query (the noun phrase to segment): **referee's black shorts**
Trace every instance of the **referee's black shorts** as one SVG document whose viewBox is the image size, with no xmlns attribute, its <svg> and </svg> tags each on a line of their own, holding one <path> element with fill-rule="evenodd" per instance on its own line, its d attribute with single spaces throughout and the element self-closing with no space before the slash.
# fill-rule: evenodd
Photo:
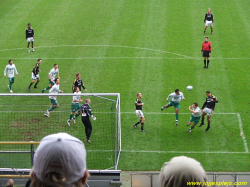
<svg viewBox="0 0 250 187">
<path fill-rule="evenodd" d="M 209 55 L 210 51 L 203 51 L 203 57 L 211 57 Z"/>
</svg>

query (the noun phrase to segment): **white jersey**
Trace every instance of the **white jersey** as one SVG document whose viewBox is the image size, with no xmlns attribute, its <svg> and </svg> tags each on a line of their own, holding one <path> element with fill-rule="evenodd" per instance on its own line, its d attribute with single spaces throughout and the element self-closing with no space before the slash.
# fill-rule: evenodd
<svg viewBox="0 0 250 187">
<path fill-rule="evenodd" d="M 4 76 L 6 76 L 7 73 L 8 78 L 13 78 L 14 77 L 14 73 L 18 74 L 17 70 L 14 64 L 10 65 L 9 63 L 5 68 L 4 72 Z"/>
<path fill-rule="evenodd" d="M 180 91 L 178 96 L 174 91 L 173 93 L 171 93 L 167 98 L 167 100 L 168 102 L 171 97 L 172 99 L 172 101 L 176 103 L 179 103 L 182 99 L 186 99 L 184 97 L 184 94 L 181 92 Z"/>
<path fill-rule="evenodd" d="M 82 96 L 78 95 L 82 93 L 79 91 L 80 92 L 75 92 L 73 93 L 77 95 L 75 96 L 73 96 L 73 100 L 72 103 L 77 104 L 75 103 L 79 103 L 79 101 L 77 102 L 73 102 L 76 100 L 80 100 L 80 97 Z"/>
<path fill-rule="evenodd" d="M 58 85 L 56 84 L 54 85 L 53 85 L 51 89 L 49 91 L 50 94 L 58 94 L 56 93 L 61 92 L 61 90 L 59 88 L 59 83 Z M 57 96 L 49 96 L 49 99 L 54 99 L 55 101 Z"/>
<path fill-rule="evenodd" d="M 195 111 L 196 112 L 191 114 L 195 117 L 200 117 L 201 115 L 201 109 L 198 107 L 197 107 L 194 109 L 195 108 L 191 109 Z"/>
<path fill-rule="evenodd" d="M 53 80 L 54 80 L 57 74 L 59 74 L 59 69 L 57 68 L 58 69 L 52 68 L 49 73 L 49 74 Z"/>
</svg>

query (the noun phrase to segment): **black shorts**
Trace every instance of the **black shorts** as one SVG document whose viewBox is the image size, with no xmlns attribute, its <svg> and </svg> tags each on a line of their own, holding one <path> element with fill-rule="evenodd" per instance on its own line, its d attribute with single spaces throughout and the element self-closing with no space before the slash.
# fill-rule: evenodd
<svg viewBox="0 0 250 187">
<path fill-rule="evenodd" d="M 203 57 L 210 57 L 209 54 L 211 52 L 207 51 L 203 51 Z"/>
</svg>

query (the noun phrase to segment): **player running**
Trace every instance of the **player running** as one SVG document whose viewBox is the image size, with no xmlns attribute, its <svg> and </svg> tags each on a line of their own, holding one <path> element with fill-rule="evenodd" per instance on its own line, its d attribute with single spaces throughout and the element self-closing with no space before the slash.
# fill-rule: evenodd
<svg viewBox="0 0 250 187">
<path fill-rule="evenodd" d="M 48 75 L 49 79 L 49 83 L 50 85 L 42 90 L 42 94 L 43 93 L 47 90 L 51 88 L 55 83 L 54 81 L 56 76 L 57 76 L 59 80 L 60 78 L 59 73 L 58 64 L 54 64 L 54 68 L 51 69 Z"/>
<path fill-rule="evenodd" d="M 193 103 L 193 105 L 189 106 L 189 109 L 192 113 L 192 115 L 191 115 L 189 123 L 186 125 L 188 126 L 192 124 L 193 121 L 194 123 L 193 122 L 193 126 L 190 127 L 188 131 L 188 133 L 191 133 L 191 130 L 199 123 L 201 115 L 201 110 L 198 106 L 198 103 Z"/>
<path fill-rule="evenodd" d="M 46 117 L 50 117 L 50 112 L 55 109 L 59 107 L 59 105 L 57 101 L 57 96 L 51 96 L 53 95 L 49 96 L 49 98 L 51 101 L 51 107 L 47 110 L 46 111 L 44 114 Z M 50 90 L 49 93 L 52 94 L 62 93 L 64 92 L 60 90 L 59 87 L 60 82 L 59 78 L 56 78 L 55 80 L 55 84 L 53 86 Z"/>
<path fill-rule="evenodd" d="M 198 126 L 200 127 L 204 125 L 205 114 L 206 115 L 207 115 L 208 126 L 207 127 L 205 131 L 208 131 L 210 129 L 211 117 L 213 113 L 215 106 L 216 103 L 218 103 L 218 99 L 213 95 L 209 92 L 211 91 L 207 91 L 206 94 L 207 96 L 205 101 L 202 107 L 203 112 L 202 115 L 202 120 L 200 125 Z"/>
<path fill-rule="evenodd" d="M 81 114 L 81 107 L 79 102 L 80 102 L 84 101 L 81 99 L 79 94 L 81 94 L 81 90 L 80 92 L 79 87 L 76 87 L 75 90 L 74 94 L 76 94 L 76 96 L 73 96 L 73 100 L 71 106 L 71 111 L 72 111 L 70 115 L 68 120 L 67 121 L 68 126 L 70 126 L 70 122 L 72 119 L 75 124 L 77 122 L 75 121 L 77 117 Z M 76 115 L 75 114 L 76 111 L 78 111 Z"/>
<path fill-rule="evenodd" d="M 31 42 L 32 48 L 32 52 L 36 51 L 34 49 L 34 29 L 32 28 L 30 23 L 28 23 L 28 28 L 26 30 L 26 39 L 28 43 L 27 46 L 27 51 L 30 52 L 29 47 Z"/>
<path fill-rule="evenodd" d="M 79 89 L 79 91 L 81 91 L 81 87 L 82 89 L 83 87 L 84 91 L 88 91 L 87 90 L 83 83 L 81 78 L 81 74 L 79 73 L 77 73 L 76 76 L 76 78 L 73 83 L 73 88 L 72 86 L 73 90 L 74 93 L 75 90 L 77 86 Z"/>
<path fill-rule="evenodd" d="M 12 60 L 7 61 L 9 62 L 8 66 L 7 64 L 4 71 L 4 76 L 6 79 L 8 73 L 9 85 L 7 85 L 9 89 L 10 93 L 13 93 L 12 89 L 12 85 L 14 82 L 14 74 L 16 73 L 18 77 L 19 75 L 16 68 L 15 63 L 14 65 Z"/>
<path fill-rule="evenodd" d="M 144 132 L 145 132 L 144 127 L 145 118 L 143 113 L 142 110 L 142 106 L 144 106 L 144 103 L 142 103 L 141 98 L 142 98 L 142 94 L 141 93 L 137 93 L 137 97 L 135 102 L 136 112 L 137 117 L 138 115 L 139 120 L 135 125 L 134 123 L 134 128 L 137 128 L 138 124 L 142 123 L 141 124 L 141 130 L 139 131 Z"/>
<path fill-rule="evenodd" d="M 34 88 L 37 88 L 37 86 L 40 80 L 39 72 L 42 71 L 38 68 L 40 68 L 40 64 L 42 63 L 42 59 L 38 59 L 38 61 L 34 67 L 32 71 L 32 75 L 31 76 L 32 80 L 28 88 L 28 90 L 29 92 L 32 85 L 35 81 L 36 80 L 37 80 L 36 85 L 35 83 Z"/>
<path fill-rule="evenodd" d="M 171 106 L 174 106 L 175 110 L 176 118 L 175 125 L 178 126 L 179 112 L 180 106 L 180 102 L 181 100 L 185 100 L 184 94 L 183 93 L 178 90 L 180 89 L 176 89 L 175 92 L 171 93 L 167 98 L 166 100 L 169 101 L 171 97 L 173 99 L 166 105 L 161 108 L 162 112 L 164 109 L 165 108 L 167 108 Z"/>
</svg>

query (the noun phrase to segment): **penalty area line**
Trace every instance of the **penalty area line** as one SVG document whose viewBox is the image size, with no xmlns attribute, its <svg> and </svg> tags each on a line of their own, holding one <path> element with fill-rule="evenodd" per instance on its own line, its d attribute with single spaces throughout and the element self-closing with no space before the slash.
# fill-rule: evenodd
<svg viewBox="0 0 250 187">
<path fill-rule="evenodd" d="M 249 153 L 248 146 L 245 135 L 244 136 L 243 126 L 242 128 L 243 125 L 240 114 L 238 113 L 237 112 L 238 121 L 239 121 L 240 135 L 242 138 L 244 145 L 246 154 L 247 153 Z"/>
</svg>

